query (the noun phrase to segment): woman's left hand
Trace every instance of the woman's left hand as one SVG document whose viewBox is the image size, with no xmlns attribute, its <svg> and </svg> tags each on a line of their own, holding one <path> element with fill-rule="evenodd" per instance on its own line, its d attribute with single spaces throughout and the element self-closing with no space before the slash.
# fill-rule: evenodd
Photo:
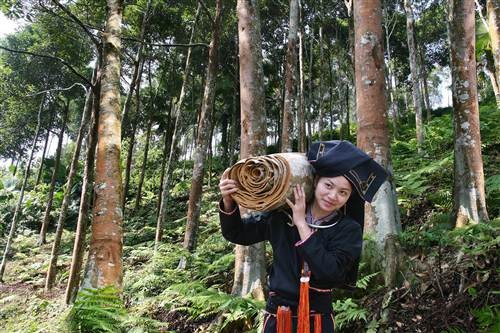
<svg viewBox="0 0 500 333">
<path fill-rule="evenodd" d="M 304 190 L 301 185 L 296 185 L 294 189 L 294 202 L 287 198 L 286 201 L 292 210 L 293 215 L 292 219 L 294 224 L 297 228 L 301 237 L 301 239 L 305 239 L 309 236 L 312 231 L 308 225 L 307 225 L 305 216 L 306 214 L 306 198 Z"/>
</svg>

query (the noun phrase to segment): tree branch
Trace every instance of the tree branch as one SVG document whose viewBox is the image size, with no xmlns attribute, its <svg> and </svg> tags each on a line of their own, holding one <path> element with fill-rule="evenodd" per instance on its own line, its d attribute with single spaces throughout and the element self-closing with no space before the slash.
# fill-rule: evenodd
<svg viewBox="0 0 500 333">
<path fill-rule="evenodd" d="M 96 47 L 97 48 L 98 48 L 100 43 L 99 42 L 92 33 L 82 21 L 78 18 L 69 10 L 58 1 L 56 0 L 52 0 L 52 2 L 71 18 L 74 22 L 75 23 L 80 26 L 89 37 Z"/>
<path fill-rule="evenodd" d="M 213 25 L 215 22 L 209 10 L 203 0 L 198 0 L 199 3 L 203 9 Z"/>
<path fill-rule="evenodd" d="M 49 89 L 41 91 L 23 96 L 24 97 L 32 97 L 49 92 L 56 91 L 67 91 L 72 89 L 73 87 L 78 86 L 82 87 L 86 94 L 88 91 L 86 86 L 81 83 L 77 82 L 66 88 L 57 88 Z"/>
<path fill-rule="evenodd" d="M 139 43 L 150 46 L 156 46 L 169 48 L 172 47 L 195 47 L 199 46 L 204 47 L 208 49 L 210 45 L 203 43 L 183 44 L 172 44 L 152 43 L 147 42 L 134 38 L 128 37 L 124 37 L 121 39 L 134 42 Z"/>
<path fill-rule="evenodd" d="M 35 53 L 23 50 L 17 50 L 13 49 L 3 46 L 0 45 L 0 49 L 15 53 L 25 54 L 48 59 L 56 60 L 60 62 L 64 65 L 72 72 L 77 76 L 80 78 L 87 84 L 91 87 L 93 87 L 93 85 L 86 77 L 81 74 L 72 66 L 66 61 L 63 59 L 55 56 L 40 54 Z"/>
</svg>

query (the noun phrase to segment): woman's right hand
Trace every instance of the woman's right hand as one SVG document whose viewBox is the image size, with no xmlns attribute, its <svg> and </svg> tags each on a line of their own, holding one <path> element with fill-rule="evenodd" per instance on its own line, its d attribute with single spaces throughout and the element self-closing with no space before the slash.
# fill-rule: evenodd
<svg viewBox="0 0 500 333">
<path fill-rule="evenodd" d="M 231 195 L 232 194 L 238 192 L 238 183 L 234 180 L 228 178 L 229 168 L 224 171 L 221 177 L 219 184 L 219 188 L 221 193 L 224 205 L 224 211 L 229 212 L 233 210 L 236 204 L 234 200 Z"/>
</svg>

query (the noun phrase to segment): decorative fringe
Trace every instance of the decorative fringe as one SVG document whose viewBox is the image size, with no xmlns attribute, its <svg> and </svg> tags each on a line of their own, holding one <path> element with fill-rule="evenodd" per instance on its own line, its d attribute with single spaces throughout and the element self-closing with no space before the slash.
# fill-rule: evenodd
<svg viewBox="0 0 500 333">
<path fill-rule="evenodd" d="M 277 333 L 292 333 L 292 313 L 290 308 L 285 306 L 279 306 L 277 310 Z"/>
<path fill-rule="evenodd" d="M 304 275 L 300 279 L 300 294 L 298 312 L 298 324 L 297 333 L 310 333 L 310 325 L 309 302 L 309 274 L 305 276 Z"/>
<path fill-rule="evenodd" d="M 316 313 L 315 315 L 314 313 L 314 333 L 322 333 L 322 316 L 320 313 Z"/>
</svg>

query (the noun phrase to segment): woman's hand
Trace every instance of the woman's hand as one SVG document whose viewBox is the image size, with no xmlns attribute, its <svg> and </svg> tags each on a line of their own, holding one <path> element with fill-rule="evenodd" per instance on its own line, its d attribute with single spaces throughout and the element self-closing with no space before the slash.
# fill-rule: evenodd
<svg viewBox="0 0 500 333">
<path fill-rule="evenodd" d="M 221 193 L 224 205 L 224 211 L 229 212 L 233 210 L 236 204 L 231 195 L 232 194 L 238 191 L 238 183 L 234 180 L 228 179 L 229 168 L 224 171 L 221 177 L 219 184 L 219 188 Z"/>
<path fill-rule="evenodd" d="M 310 236 L 311 232 L 312 232 L 311 228 L 307 225 L 305 216 L 306 214 L 306 198 L 303 187 L 300 185 L 296 185 L 293 190 L 294 194 L 294 202 L 287 198 L 286 201 L 292 210 L 293 215 L 292 219 L 294 224 L 298 230 L 302 240 L 303 240 Z"/>
</svg>

